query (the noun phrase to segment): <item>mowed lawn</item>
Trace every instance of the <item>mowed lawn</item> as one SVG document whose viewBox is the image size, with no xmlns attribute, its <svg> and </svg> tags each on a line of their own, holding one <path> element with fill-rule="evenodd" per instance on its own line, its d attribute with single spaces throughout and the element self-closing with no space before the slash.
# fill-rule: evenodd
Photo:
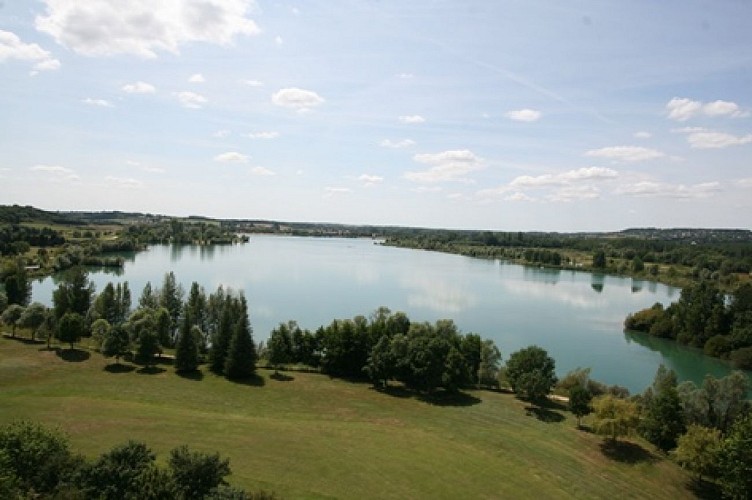
<svg viewBox="0 0 752 500">
<path fill-rule="evenodd" d="M 24 417 L 62 428 L 69 435 L 73 449 L 91 458 L 129 439 L 145 441 L 163 462 L 171 448 L 183 444 L 207 452 L 218 451 L 231 460 L 231 483 L 242 488 L 271 490 L 284 498 L 667 498 L 692 498 L 688 475 L 669 460 L 659 457 L 645 442 L 633 447 L 626 456 L 610 456 L 602 451 L 602 438 L 577 429 L 570 413 L 554 408 L 538 416 L 526 410 L 526 404 L 507 394 L 473 390 L 450 404 L 430 404 L 405 394 L 389 395 L 373 390 L 368 384 L 347 382 L 316 374 L 288 373 L 289 381 L 272 377 L 273 372 L 260 370 L 260 380 L 253 385 L 233 383 L 202 369 L 202 376 L 191 379 L 178 376 L 169 365 L 154 373 L 107 371 L 110 361 L 98 354 L 81 351 L 71 361 L 64 352 L 47 351 L 45 346 L 0 337 L 0 424 Z"/>
</svg>

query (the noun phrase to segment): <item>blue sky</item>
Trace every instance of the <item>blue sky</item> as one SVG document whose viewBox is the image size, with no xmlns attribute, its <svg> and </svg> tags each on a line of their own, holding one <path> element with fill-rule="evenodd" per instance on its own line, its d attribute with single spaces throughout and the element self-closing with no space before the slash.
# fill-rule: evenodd
<svg viewBox="0 0 752 500">
<path fill-rule="evenodd" d="M 508 230 L 616 230 L 634 226 L 752 227 L 752 4 L 748 0 L 684 1 L 334 1 L 276 2 L 237 0 L 48 0 L 28 2 L 0 1 L 0 203 L 28 204 L 51 210 L 116 210 L 217 217 Z"/>
</svg>

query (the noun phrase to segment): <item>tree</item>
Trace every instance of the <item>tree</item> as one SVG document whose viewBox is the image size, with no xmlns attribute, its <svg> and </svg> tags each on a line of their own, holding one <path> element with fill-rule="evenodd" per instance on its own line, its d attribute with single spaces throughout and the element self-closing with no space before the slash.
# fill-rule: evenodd
<svg viewBox="0 0 752 500">
<path fill-rule="evenodd" d="M 63 342 L 68 342 L 70 345 L 70 349 L 73 349 L 73 344 L 80 340 L 84 332 L 84 319 L 80 314 L 73 312 L 66 312 L 60 319 L 58 323 L 58 339 Z"/>
<path fill-rule="evenodd" d="M 91 326 L 92 338 L 94 342 L 97 349 L 101 349 L 104 341 L 111 328 L 111 324 L 104 318 L 101 318 L 94 321 Z"/>
<path fill-rule="evenodd" d="M 227 378 L 233 380 L 246 379 L 250 377 L 255 373 L 257 357 L 250 324 L 245 297 L 241 293 L 239 311 L 240 316 L 234 327 L 232 337 L 230 342 L 224 369 L 224 373 Z"/>
<path fill-rule="evenodd" d="M 481 342 L 480 349 L 480 361 L 477 373 L 477 381 L 480 386 L 493 387 L 498 387 L 498 381 L 499 367 L 501 360 L 501 353 L 493 341 L 494 340 L 486 339 Z"/>
<path fill-rule="evenodd" d="M 664 451 L 674 448 L 678 437 L 685 432 L 685 419 L 680 397 L 677 391 L 677 378 L 674 371 L 666 369 L 662 364 L 657 371 L 652 387 L 647 390 L 643 397 L 645 408 L 645 414 L 640 425 L 640 432 L 646 439 Z"/>
<path fill-rule="evenodd" d="M 233 324 L 231 300 L 228 298 L 222 308 L 218 327 L 213 336 L 209 353 L 209 357 L 210 369 L 217 374 L 222 374 L 224 370 L 227 354 L 232 336 Z"/>
<path fill-rule="evenodd" d="M 72 312 L 84 317 L 90 308 L 95 288 L 88 277 L 88 273 L 81 267 L 74 267 L 65 273 L 64 278 L 53 293 L 53 300 L 55 312 L 57 318 L 62 318 L 65 313 Z"/>
<path fill-rule="evenodd" d="M 714 475 L 717 469 L 718 454 L 721 442 L 721 436 L 719 430 L 692 424 L 687 428 L 687 432 L 678 438 L 677 443 L 677 447 L 674 455 L 678 463 L 696 473 L 698 478 L 702 479 L 703 475 Z"/>
<path fill-rule="evenodd" d="M 192 322 L 189 314 L 185 314 L 183 318 L 180 332 L 176 346 L 175 357 L 175 370 L 179 373 L 195 372 L 198 368 L 198 347 L 196 335 L 196 329 L 200 335 L 197 325 L 191 326 Z"/>
<path fill-rule="evenodd" d="M 138 340 L 137 357 L 149 368 L 154 362 L 154 357 L 160 350 L 160 345 L 156 333 L 150 329 L 144 329 L 139 333 Z"/>
<path fill-rule="evenodd" d="M 15 478 L 18 488 L 24 492 L 34 493 L 33 498 L 41 494 L 50 494 L 54 492 L 59 482 L 71 474 L 77 465 L 76 459 L 69 450 L 67 439 L 60 431 L 49 429 L 37 423 L 26 421 L 18 421 L 0 427 L 0 455 L 5 455 L 8 459 L 5 465 Z"/>
<path fill-rule="evenodd" d="M 384 335 L 379 340 L 373 348 L 368 358 L 368 362 L 364 368 L 364 372 L 370 377 L 373 383 L 375 388 L 387 387 L 389 379 L 394 375 L 394 361 L 391 355 L 390 338 Z"/>
<path fill-rule="evenodd" d="M 279 326 L 271 331 L 270 336 L 266 344 L 267 350 L 267 360 L 275 369 L 275 374 L 280 366 L 292 362 L 292 339 L 291 332 L 295 327 L 295 325 L 280 323 Z"/>
<path fill-rule="evenodd" d="M 184 292 L 182 287 L 177 284 L 174 273 L 171 271 L 165 274 L 159 298 L 159 305 L 167 309 L 170 315 L 173 331 L 179 324 L 179 320 L 182 310 L 182 304 Z M 170 345 L 175 345 L 172 341 Z"/>
<path fill-rule="evenodd" d="M 213 489 L 228 485 L 224 478 L 230 474 L 229 460 L 220 458 L 219 453 L 206 454 L 189 450 L 188 446 L 182 446 L 171 450 L 168 464 L 176 487 L 184 499 L 198 499 L 205 498 Z"/>
<path fill-rule="evenodd" d="M 28 278 L 25 266 L 22 259 L 17 259 L 10 264 L 6 269 L 4 273 L 5 277 L 3 281 L 6 297 L 9 304 L 17 304 L 23 306 L 27 305 L 31 297 L 32 288 L 31 283 Z"/>
<path fill-rule="evenodd" d="M 138 306 L 140 308 L 153 309 L 157 309 L 159 306 L 159 294 L 155 293 L 150 282 L 147 282 L 142 291 L 142 293 L 139 299 Z"/>
<path fill-rule="evenodd" d="M 599 250 L 594 253 L 592 266 L 596 269 L 604 269 L 606 266 L 606 256 L 604 250 Z"/>
<path fill-rule="evenodd" d="M 130 343 L 130 339 L 127 330 L 121 325 L 116 325 L 107 331 L 102 344 L 102 354 L 106 357 L 115 357 L 116 364 L 119 364 L 119 359 L 129 351 Z"/>
<path fill-rule="evenodd" d="M 106 500 L 117 500 L 129 498 L 143 498 L 143 491 L 153 477 L 152 471 L 156 468 L 155 461 L 155 456 L 144 443 L 130 441 L 125 444 L 117 446 L 103 455 L 84 471 L 82 481 L 84 490 L 88 497 Z"/>
<path fill-rule="evenodd" d="M 592 395 L 586 387 L 582 385 L 576 385 L 569 390 L 569 398 L 568 407 L 570 412 L 576 416 L 577 420 L 577 427 L 581 428 L 581 418 L 591 413 L 592 410 L 590 405 L 592 400 Z"/>
<path fill-rule="evenodd" d="M 22 316 L 24 312 L 25 308 L 18 304 L 12 304 L 5 309 L 0 317 L 5 325 L 10 326 L 12 331 L 11 336 L 15 338 L 15 333 L 18 321 Z"/>
<path fill-rule="evenodd" d="M 6 294 L 4 292 L 0 291 L 0 315 L 6 309 L 9 303 L 8 302 L 8 298 Z"/>
<path fill-rule="evenodd" d="M 607 435 L 615 442 L 618 437 L 629 435 L 636 427 L 639 421 L 639 411 L 636 403 L 610 395 L 605 395 L 594 399 L 592 403 L 594 414 L 594 428 L 598 434 Z"/>
<path fill-rule="evenodd" d="M 748 414 L 738 419 L 732 427 L 728 436 L 722 443 L 719 453 L 719 479 L 724 495 L 734 499 L 748 499 L 752 497 L 752 415 Z"/>
<path fill-rule="evenodd" d="M 514 392 L 532 401 L 540 400 L 546 396 L 557 381 L 555 374 L 555 362 L 543 348 L 533 345 L 511 354 L 506 366 L 506 376 Z"/>
</svg>

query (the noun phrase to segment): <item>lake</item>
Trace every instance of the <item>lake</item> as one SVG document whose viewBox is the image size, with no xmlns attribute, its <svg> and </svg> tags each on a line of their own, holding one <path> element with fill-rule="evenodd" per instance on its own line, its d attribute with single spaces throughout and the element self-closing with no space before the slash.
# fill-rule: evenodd
<svg viewBox="0 0 752 500">
<path fill-rule="evenodd" d="M 294 318 L 303 327 L 312 330 L 335 319 L 369 314 L 380 306 L 407 313 L 412 321 L 432 321 L 451 317 L 463 332 L 473 332 L 495 341 L 505 360 L 510 353 L 534 343 L 546 349 L 555 360 L 559 376 L 576 367 L 591 367 L 593 379 L 627 387 L 631 392 L 640 392 L 650 384 L 661 362 L 676 371 L 680 379 L 700 383 L 707 372 L 722 377 L 732 370 L 726 362 L 702 355 L 701 351 L 640 334 L 624 334 L 622 324 L 627 314 L 659 302 L 667 304 L 678 299 L 681 290 L 652 282 L 578 272 L 531 267 L 427 251 L 386 247 L 367 239 L 313 238 L 253 235 L 249 244 L 221 246 L 152 246 L 148 250 L 127 256 L 125 267 L 116 273 L 95 270 L 89 275 L 99 292 L 108 282 L 129 281 L 134 307 L 147 280 L 159 287 L 166 272 L 173 271 L 186 292 L 194 280 L 211 292 L 221 285 L 243 291 L 247 297 L 255 340 L 265 340 L 277 324 Z M 34 282 L 32 299 L 50 305 L 56 280 L 55 276 Z"/>
</svg>

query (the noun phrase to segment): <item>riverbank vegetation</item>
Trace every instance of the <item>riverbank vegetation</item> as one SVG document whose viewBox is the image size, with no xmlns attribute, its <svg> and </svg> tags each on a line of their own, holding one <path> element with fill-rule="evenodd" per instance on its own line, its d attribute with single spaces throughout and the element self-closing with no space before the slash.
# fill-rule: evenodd
<svg viewBox="0 0 752 500">
<path fill-rule="evenodd" d="M 683 289 L 678 301 L 667 306 L 657 303 L 651 307 L 631 314 L 625 319 L 625 329 L 646 332 L 653 336 L 671 339 L 680 343 L 700 348 L 708 355 L 731 360 L 736 368 L 752 370 L 752 284 L 747 283 L 739 287 L 731 294 L 724 294 L 713 282 L 704 281 Z"/>
<path fill-rule="evenodd" d="M 644 228 L 605 233 L 563 233 L 454 230 L 380 226 L 366 226 L 231 219 L 220 220 L 197 216 L 177 217 L 149 214 L 114 212 L 49 212 L 30 207 L 0 206 L 0 277 L 4 277 L 12 262 L 19 259 L 32 276 L 43 275 L 78 265 L 122 267 L 125 258 L 119 252 L 139 251 L 150 244 L 189 244 L 212 245 L 248 241 L 248 235 L 256 233 L 328 237 L 371 237 L 387 245 L 459 254 L 479 258 L 498 259 L 520 264 L 606 273 L 656 281 L 681 287 L 704 280 L 710 280 L 725 291 L 730 291 L 749 280 L 752 269 L 752 232 L 747 230 L 707 229 L 664 229 Z"/>
<path fill-rule="evenodd" d="M 608 387 L 589 378 L 589 369 L 574 370 L 558 381 L 553 358 L 540 347 L 530 346 L 510 354 L 504 366 L 497 346 L 473 333 L 463 334 L 450 319 L 432 324 L 412 321 L 405 314 L 382 308 L 365 317 L 333 321 L 313 332 L 302 329 L 293 321 L 281 324 L 271 332 L 267 344 L 255 344 L 244 296 L 222 288 L 207 294 L 196 282 L 187 294 L 172 273 L 166 273 L 159 288 L 147 283 L 134 306 L 128 284 L 109 284 L 98 295 L 83 268 L 70 269 L 53 294 L 53 308 L 39 304 L 3 306 L 0 318 L 11 329 L 7 339 L 3 341 L 0 381 L 9 397 L 27 397 L 17 367 L 32 381 L 31 393 L 43 394 L 46 404 L 31 396 L 26 405 L 50 404 L 72 402 L 91 389 L 72 372 L 81 369 L 106 371 L 97 394 L 126 374 L 153 375 L 164 384 L 171 375 L 192 383 L 192 390 L 206 384 L 215 409 L 231 408 L 239 403 L 224 396 L 227 383 L 252 391 L 226 395 L 251 401 L 243 406 L 254 423 L 259 409 L 251 402 L 268 382 L 293 382 L 302 377 L 312 383 L 317 372 L 350 385 L 360 396 L 371 380 L 374 395 L 383 398 L 384 405 L 392 398 L 446 408 L 472 408 L 490 399 L 505 421 L 513 410 L 502 404 L 500 390 L 512 390 L 524 405 L 525 414 L 548 424 L 567 420 L 566 409 L 578 420 L 575 428 L 606 436 L 600 451 L 612 459 L 636 453 L 652 464 L 658 457 L 632 437 L 636 433 L 659 450 L 657 454 L 675 450 L 677 460 L 702 476 L 692 485 L 712 490 L 719 488 L 732 498 L 752 493 L 743 471 L 752 465 L 752 457 L 743 450 L 750 438 L 749 380 L 741 371 L 718 380 L 709 375 L 699 388 L 690 382 L 677 384 L 676 374 L 661 367 L 653 385 L 642 394 L 631 396 L 619 386 Z M 152 390 L 161 411 L 179 412 L 184 419 L 209 409 L 193 407 L 184 394 L 165 395 L 147 384 L 133 386 L 139 399 Z M 750 311 L 745 287 L 729 304 L 729 319 Z M 38 372 L 48 371 L 30 357 L 35 355 L 49 363 L 52 355 L 63 362 L 40 385 Z M 342 404 L 352 413 L 352 403 L 336 401 L 327 410 L 319 406 L 330 402 L 320 385 L 318 411 L 334 411 L 339 416 Z M 1 414 L 26 417 L 37 413 L 16 413 L 28 406 L 15 400 Z M 285 407 L 281 393 L 269 394 L 261 404 Z M 707 296 L 686 288 L 685 308 Z M 55 376 L 80 380 L 60 391 Z M 592 446 L 590 439 L 577 438 L 569 446 Z M 359 431 L 349 431 L 349 439 L 365 439 Z M 120 402 L 120 392 L 111 394 L 104 399 L 112 404 L 113 397 Z M 480 432 L 504 449 L 504 441 Z M 286 393 L 294 404 L 302 395 Z M 265 484 L 249 483 L 243 487 L 256 488 Z M 75 483 L 74 488 L 87 488 L 88 483 Z M 190 396 L 201 399 L 207 397 L 193 391 Z M 560 395 L 557 400 L 547 397 L 552 392 Z"/>
</svg>

